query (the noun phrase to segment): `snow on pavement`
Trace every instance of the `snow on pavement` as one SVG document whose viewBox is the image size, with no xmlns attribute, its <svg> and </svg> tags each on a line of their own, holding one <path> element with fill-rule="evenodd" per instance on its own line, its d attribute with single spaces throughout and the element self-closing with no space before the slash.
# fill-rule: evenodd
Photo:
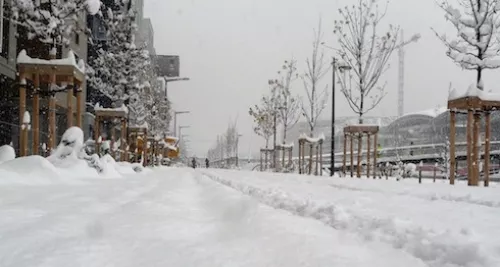
<svg viewBox="0 0 500 267">
<path fill-rule="evenodd" d="M 424 262 L 428 266 L 500 266 L 500 242 L 497 237 L 500 236 L 500 198 L 500 188 L 495 185 L 490 188 L 473 188 L 462 185 L 451 186 L 441 181 L 434 184 L 429 182 L 419 185 L 415 178 L 402 181 L 347 178 L 333 178 L 252 172 L 241 172 L 226 170 L 204 170 L 205 175 L 213 180 L 237 190 L 277 209 L 285 210 L 293 214 L 318 220 L 334 229 L 354 234 L 367 242 L 381 242 Z"/>
<path fill-rule="evenodd" d="M 375 240 L 369 242 L 354 234 L 344 231 L 339 231 L 316 220 L 293 215 L 286 211 L 269 207 L 248 196 L 213 181 L 196 170 L 171 168 L 157 170 L 147 175 L 117 179 L 88 179 L 78 178 L 58 179 L 28 185 L 26 179 L 21 183 L 0 183 L 0 266 L 6 267 L 15 266 L 181 266 L 316 266 L 426 266 L 421 260 L 397 248 Z"/>
</svg>

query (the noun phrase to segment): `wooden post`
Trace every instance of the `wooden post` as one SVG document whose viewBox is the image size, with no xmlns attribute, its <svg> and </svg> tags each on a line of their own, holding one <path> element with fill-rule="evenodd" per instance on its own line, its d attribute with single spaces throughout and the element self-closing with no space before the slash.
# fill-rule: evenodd
<svg viewBox="0 0 500 267">
<path fill-rule="evenodd" d="M 353 141 L 353 137 L 352 132 L 349 137 L 350 139 L 350 169 L 351 179 L 354 175 L 354 157 L 353 152 L 354 154 Z"/>
<path fill-rule="evenodd" d="M 95 149 L 95 153 L 99 155 L 100 155 L 100 144 L 99 140 L 100 134 L 100 116 L 96 115 L 95 117 L 94 124 L 94 131 Z"/>
<path fill-rule="evenodd" d="M 373 163 L 374 167 L 373 174 L 374 179 L 376 179 L 377 167 L 377 141 L 378 135 L 376 134 L 378 133 L 374 134 L 374 146 Z M 381 180 L 381 175 L 380 178 Z"/>
<path fill-rule="evenodd" d="M 322 148 L 323 140 L 320 140 L 319 145 L 319 152 L 320 168 L 320 176 L 323 176 L 323 152 Z M 332 166 L 332 171 L 334 170 L 334 166 Z"/>
<path fill-rule="evenodd" d="M 347 138 L 348 136 L 345 132 L 344 135 L 344 144 L 342 166 L 342 171 L 344 178 L 346 175 L 346 167 L 347 149 Z M 332 167 L 332 172 L 333 170 L 333 165 Z M 333 161 L 334 163 L 336 162 L 334 161 Z"/>
<path fill-rule="evenodd" d="M 27 142 L 27 140 L 24 140 L 23 129 L 22 130 L 23 120 L 24 114 L 26 110 L 26 88 L 27 84 L 25 75 L 23 71 L 21 69 L 19 77 L 20 86 L 19 89 L 19 122 L 18 126 L 19 132 L 19 156 L 26 156 L 25 154 L 26 150 L 24 149 L 25 145 Z"/>
<path fill-rule="evenodd" d="M 490 155 L 490 145 L 491 125 L 491 120 L 490 113 L 488 110 L 485 115 L 485 140 L 484 161 L 484 186 L 487 187 L 489 186 L 489 175 Z"/>
<path fill-rule="evenodd" d="M 76 99 L 76 126 L 82 128 L 82 114 L 83 106 L 82 99 L 83 91 L 82 93 L 81 83 L 77 83 L 77 87 L 76 90 L 77 94 Z"/>
<path fill-rule="evenodd" d="M 111 155 L 115 160 L 116 158 L 116 154 L 114 149 L 114 145 L 116 140 L 115 133 L 115 126 L 112 119 L 111 124 L 111 134 L 110 151 Z"/>
<path fill-rule="evenodd" d="M 33 110 L 32 115 L 33 119 L 32 124 L 33 132 L 32 130 L 33 138 L 33 146 L 32 150 L 34 155 L 39 155 L 40 141 L 40 136 L 39 132 L 40 124 L 39 116 L 40 118 L 39 96 L 40 84 L 39 79 L 39 75 L 38 73 L 34 75 L 34 85 L 33 106 Z"/>
<path fill-rule="evenodd" d="M 312 174 L 312 170 L 313 166 L 312 167 L 313 157 L 313 145 L 314 144 L 310 143 L 309 158 L 309 167 L 308 174 L 310 175 Z"/>
<path fill-rule="evenodd" d="M 477 186 L 479 185 L 479 161 L 480 163 L 479 145 L 478 140 L 479 142 L 479 132 L 480 114 L 478 113 L 474 113 L 473 130 L 473 176 L 472 185 Z"/>
<path fill-rule="evenodd" d="M 146 128 L 144 131 L 143 148 L 143 158 L 144 156 L 143 162 L 143 166 L 146 167 L 148 163 L 148 139 L 147 135 L 148 133 Z"/>
<path fill-rule="evenodd" d="M 126 148 L 127 144 L 127 136 L 126 132 L 127 128 L 127 123 L 126 118 L 122 118 L 121 121 L 121 137 L 120 148 L 121 152 L 120 154 L 123 162 L 128 162 L 128 152 Z"/>
<path fill-rule="evenodd" d="M 259 152 L 260 158 L 260 170 L 262 173 L 263 169 L 263 160 L 262 153 L 262 149 L 260 149 L 260 154 Z M 300 168 L 299 170 L 299 175 L 300 173 Z"/>
<path fill-rule="evenodd" d="M 467 156 L 466 154 L 467 160 L 467 165 L 468 181 L 468 185 L 472 185 L 472 179 L 471 179 L 473 174 L 472 169 L 472 162 L 473 158 L 472 151 L 472 145 L 473 141 L 472 137 L 473 119 L 473 112 L 472 110 L 468 110 L 467 123 L 466 131 L 467 145 Z"/>
<path fill-rule="evenodd" d="M 454 111 L 450 111 L 450 135 L 449 139 L 450 143 L 449 151 L 450 157 L 450 177 L 449 177 L 451 186 L 452 184 L 453 186 L 455 181 L 456 163 L 455 148 L 456 128 L 456 112 Z"/>
<path fill-rule="evenodd" d="M 73 126 L 73 96 L 74 86 L 73 77 L 69 77 L 68 82 L 68 86 L 69 88 L 70 89 L 66 90 L 67 99 L 66 97 L 67 104 L 67 108 L 66 112 L 67 118 L 67 128 L 69 128 Z"/>
<path fill-rule="evenodd" d="M 319 143 L 315 143 L 314 146 L 315 150 L 314 148 L 314 152 L 316 155 L 314 156 L 315 166 L 316 164 L 314 171 L 314 175 L 318 175 L 319 173 L 319 151 L 318 147 Z"/>
<path fill-rule="evenodd" d="M 370 140 L 371 138 L 370 133 L 367 133 L 367 147 L 366 162 L 367 178 L 370 178 L 370 163 L 371 145 Z"/>
<path fill-rule="evenodd" d="M 56 102 L 55 95 L 51 94 L 50 98 L 49 99 L 49 137 L 50 135 L 49 144 L 49 151 L 52 151 L 56 146 L 57 139 L 56 126 Z"/>
<path fill-rule="evenodd" d="M 292 163 L 292 159 L 293 147 L 291 148 L 289 148 L 288 153 L 288 164 L 289 166 L 293 166 Z"/>
<path fill-rule="evenodd" d="M 433 180 L 434 184 L 436 181 L 436 177 L 437 167 L 437 163 L 436 163 L 433 169 Z"/>
<path fill-rule="evenodd" d="M 362 156 L 362 133 L 358 133 L 358 147 L 357 164 L 357 178 L 361 178 Z"/>
</svg>

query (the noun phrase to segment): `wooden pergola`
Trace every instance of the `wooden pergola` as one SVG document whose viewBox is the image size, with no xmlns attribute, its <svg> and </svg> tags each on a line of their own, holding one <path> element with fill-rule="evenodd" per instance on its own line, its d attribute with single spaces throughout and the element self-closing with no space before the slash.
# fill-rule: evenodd
<svg viewBox="0 0 500 267">
<path fill-rule="evenodd" d="M 135 158 L 138 158 L 138 154 L 142 154 L 143 160 L 143 166 L 147 166 L 147 158 L 148 154 L 147 152 L 148 148 L 147 144 L 148 142 L 147 138 L 148 132 L 148 128 L 147 124 L 143 124 L 145 125 L 134 126 L 130 126 L 128 127 L 129 135 L 129 143 L 134 145 L 129 148 L 133 149 L 133 152 L 135 156 Z M 135 150 L 139 151 L 136 154 Z M 139 142 L 141 141 L 142 143 Z"/>
<path fill-rule="evenodd" d="M 48 119 L 49 123 L 48 128 L 49 136 L 48 149 L 50 150 L 56 147 L 57 140 L 56 125 L 56 101 L 55 94 L 62 92 L 66 92 L 67 110 L 67 128 L 74 126 L 73 121 L 73 104 L 76 93 L 76 122 L 75 126 L 82 127 L 83 98 L 82 85 L 85 80 L 85 75 L 82 66 L 77 65 L 74 54 L 70 51 L 67 58 L 59 59 L 52 58 L 47 60 L 32 58 L 27 55 L 24 49 L 19 54 L 17 60 L 17 64 L 19 75 L 19 124 L 22 125 L 23 121 L 23 116 L 26 110 L 27 82 L 28 80 L 32 81 L 34 86 L 33 95 L 32 129 L 33 131 L 33 154 L 39 154 L 40 132 L 40 97 L 48 97 Z M 28 154 L 27 147 L 28 140 L 26 135 L 20 135 L 20 156 L 25 156 Z M 41 87 L 42 83 L 47 85 L 47 90 L 42 91 Z"/>
<path fill-rule="evenodd" d="M 498 97 L 492 97 L 488 96 L 484 92 L 484 96 L 480 97 L 481 94 L 477 94 L 470 92 L 466 93 L 474 95 L 467 95 L 454 99 L 448 100 L 448 108 L 450 111 L 450 145 L 449 149 L 450 157 L 450 184 L 454 184 L 455 180 L 456 154 L 456 113 L 467 113 L 467 124 L 466 131 L 468 183 L 469 186 L 478 186 L 480 174 L 479 166 L 481 157 L 480 152 L 480 145 L 479 141 L 480 129 L 481 115 L 485 116 L 485 132 L 484 163 L 484 186 L 489 186 L 490 145 L 491 125 L 491 118 L 490 114 L 492 110 L 500 109 L 500 102 Z M 472 87 L 472 90 L 479 90 Z"/>
<path fill-rule="evenodd" d="M 377 135 L 379 131 L 379 126 L 373 125 L 352 125 L 344 127 L 344 140 L 343 163 L 343 172 L 345 176 L 346 174 L 347 143 L 348 138 L 350 143 L 350 173 L 352 178 L 354 174 L 354 136 L 357 136 L 358 140 L 357 163 L 357 177 L 360 178 L 361 176 L 362 156 L 362 152 L 363 136 L 367 136 L 367 162 L 366 160 L 367 169 L 366 167 L 367 173 L 366 174 L 369 179 L 370 173 L 371 135 L 374 138 L 373 143 L 373 167 L 374 169 L 373 174 L 373 178 L 376 179 L 377 155 Z"/>
<path fill-rule="evenodd" d="M 312 174 L 313 162 L 315 163 L 315 175 L 323 176 L 323 170 L 322 166 L 323 164 L 322 145 L 325 137 L 316 138 L 312 138 L 302 135 L 299 139 L 299 174 L 304 174 L 306 171 L 304 167 L 305 165 L 305 153 L 306 155 L 305 146 L 307 144 L 309 144 L 309 158 L 308 163 L 309 161 L 307 172 L 309 175 Z"/>
<path fill-rule="evenodd" d="M 94 110 L 95 111 L 94 130 L 95 152 L 99 154 L 100 152 L 100 142 L 98 141 L 101 134 L 100 130 L 102 121 L 109 120 L 113 123 L 114 119 L 119 119 L 121 124 L 121 128 L 120 149 L 121 150 L 120 157 L 121 162 L 126 160 L 126 143 L 127 115 L 128 113 L 126 108 L 103 108 L 96 106 Z M 112 128 L 111 145 L 111 149 L 113 146 L 115 141 L 114 124 Z"/>
<path fill-rule="evenodd" d="M 261 148 L 260 151 L 260 171 L 268 170 L 267 169 L 270 164 L 268 160 L 272 157 L 268 157 L 271 155 L 272 156 L 274 152 L 274 149 L 268 148 Z"/>
<path fill-rule="evenodd" d="M 280 144 L 276 145 L 276 151 L 278 154 L 278 160 L 281 159 L 281 168 L 286 168 L 292 166 L 293 163 L 292 160 L 293 147 L 293 143 L 291 144 Z M 287 158 L 287 161 L 285 161 L 285 158 Z"/>
</svg>

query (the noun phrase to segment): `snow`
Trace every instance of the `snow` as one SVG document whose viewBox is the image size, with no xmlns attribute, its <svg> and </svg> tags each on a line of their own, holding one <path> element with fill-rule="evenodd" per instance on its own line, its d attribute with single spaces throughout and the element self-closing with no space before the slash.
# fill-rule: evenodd
<svg viewBox="0 0 500 267">
<path fill-rule="evenodd" d="M 500 266 L 499 242 L 494 236 L 500 235 L 500 230 L 497 226 L 500 216 L 497 210 L 500 206 L 498 196 L 500 188 L 496 184 L 489 188 L 467 187 L 463 181 L 452 187 L 445 181 L 440 181 L 424 180 L 420 186 L 415 179 L 406 179 L 399 181 L 349 178 L 341 179 L 322 178 L 318 177 L 251 172 L 239 172 L 227 170 L 208 170 L 204 171 L 212 180 L 228 186 L 279 210 L 284 210 L 296 215 L 319 221 L 339 231 L 355 235 L 368 243 L 379 242 L 381 247 L 388 246 L 399 252 L 403 252 L 429 266 Z M 382 266 L 377 264 L 367 266 Z"/>
<path fill-rule="evenodd" d="M 0 146 L 0 163 L 1 163 L 15 159 L 16 157 L 15 151 L 13 147 L 9 145 L 2 145 L 4 146 Z"/>
<path fill-rule="evenodd" d="M 449 99 L 447 100 L 454 100 L 467 97 L 476 97 L 482 100 L 491 101 L 500 101 L 500 94 L 496 93 L 490 93 L 485 91 L 478 88 L 477 88 L 476 84 L 471 84 L 468 88 L 465 93 L 462 94 L 458 93 L 454 88 L 449 95 Z"/>
<path fill-rule="evenodd" d="M 331 228 L 317 220 L 299 217 L 280 209 L 276 209 L 211 180 L 199 172 L 190 169 L 160 168 L 139 179 L 80 179 L 52 180 L 50 184 L 0 184 L 0 206 L 0 266 L 20 266 L 204 266 L 208 267 L 231 266 L 251 267 L 264 266 L 312 267 L 323 266 L 353 266 L 422 267 L 427 265 L 406 253 L 377 241 L 368 241 L 351 234 Z"/>
<path fill-rule="evenodd" d="M 121 111 L 126 113 L 127 115 L 128 111 L 128 109 L 123 103 L 121 107 L 115 108 L 105 108 L 100 105 L 100 103 L 96 103 L 94 107 L 94 110 L 97 111 Z"/>
<path fill-rule="evenodd" d="M 309 137 L 309 136 L 305 134 L 301 134 L 299 137 L 299 139 L 305 140 L 309 143 L 318 143 L 320 141 L 324 141 L 325 139 L 325 138 L 324 134 L 320 134 L 319 136 L 315 138 L 313 137 Z"/>
<path fill-rule="evenodd" d="M 26 50 L 22 49 L 18 55 L 17 60 L 17 64 L 27 64 L 46 65 L 69 66 L 71 66 L 83 73 L 84 73 L 85 70 L 80 68 L 79 64 L 77 64 L 73 51 L 71 49 L 68 53 L 68 55 L 66 58 L 58 59 L 52 59 L 48 60 L 44 59 L 32 58 L 28 56 Z"/>
<path fill-rule="evenodd" d="M 25 111 L 23 117 L 23 123 L 25 124 L 29 124 L 31 120 L 30 115 L 31 114 L 27 111 Z"/>
<path fill-rule="evenodd" d="M 99 12 L 101 5 L 101 1 L 99 0 L 86 0 L 86 6 L 87 10 L 90 15 L 95 15 Z"/>
<path fill-rule="evenodd" d="M 447 111 L 448 109 L 445 107 L 438 107 L 440 108 L 435 108 L 431 109 L 423 110 L 415 112 L 408 113 L 403 115 L 402 117 L 417 115 L 428 116 L 434 118 Z"/>
</svg>

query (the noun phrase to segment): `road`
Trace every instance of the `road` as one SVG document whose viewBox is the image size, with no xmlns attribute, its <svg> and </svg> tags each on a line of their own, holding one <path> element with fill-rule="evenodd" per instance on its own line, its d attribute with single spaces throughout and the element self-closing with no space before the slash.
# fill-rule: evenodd
<svg viewBox="0 0 500 267">
<path fill-rule="evenodd" d="M 294 215 L 284 210 L 275 209 L 220 183 L 215 182 L 204 175 L 202 170 L 178 169 L 159 169 L 146 177 L 132 177 L 121 179 L 86 179 L 42 185 L 0 184 L 0 266 L 6 267 L 17 266 L 121 266 L 194 266 L 315 266 L 427 266 L 419 260 L 389 245 L 375 241 L 369 242 L 353 234 L 332 228 L 317 220 Z"/>
</svg>

